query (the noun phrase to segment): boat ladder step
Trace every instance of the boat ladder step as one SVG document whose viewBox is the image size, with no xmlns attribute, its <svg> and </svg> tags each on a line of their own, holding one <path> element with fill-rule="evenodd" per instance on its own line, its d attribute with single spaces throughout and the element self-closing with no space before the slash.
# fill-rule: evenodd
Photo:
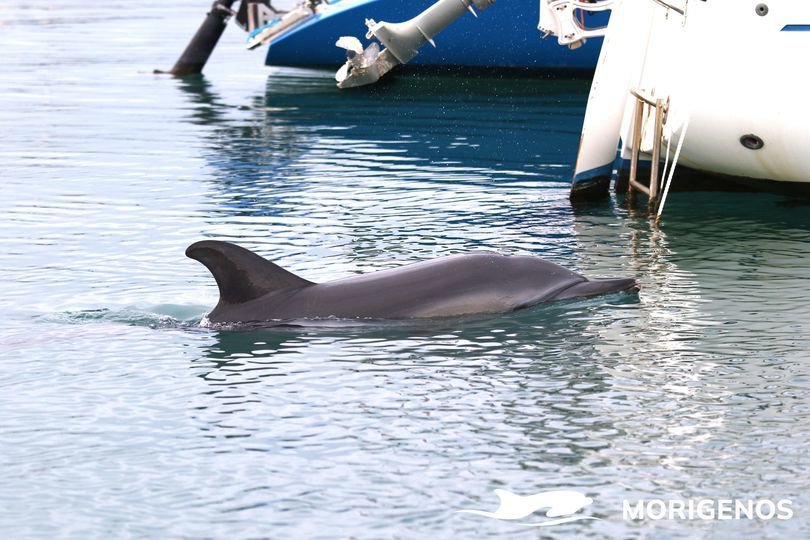
<svg viewBox="0 0 810 540">
<path fill-rule="evenodd" d="M 635 99 L 632 133 L 631 132 L 632 148 L 629 174 L 628 195 L 632 197 L 635 191 L 643 192 L 648 198 L 649 210 L 654 213 L 658 210 L 661 191 L 659 173 L 663 135 L 663 127 L 665 123 L 669 106 L 669 100 L 647 96 L 639 90 L 630 90 Z M 649 187 L 638 180 L 638 164 L 643 135 L 643 118 L 648 109 L 655 114 Z"/>
</svg>

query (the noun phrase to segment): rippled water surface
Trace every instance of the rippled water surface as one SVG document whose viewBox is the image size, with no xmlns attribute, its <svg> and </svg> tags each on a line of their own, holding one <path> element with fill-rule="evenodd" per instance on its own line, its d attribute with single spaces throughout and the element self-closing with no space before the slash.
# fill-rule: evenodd
<svg viewBox="0 0 810 540">
<path fill-rule="evenodd" d="M 204 77 L 181 81 L 150 74 L 154 67 L 169 67 L 209 6 L 198 1 L 82 4 L 59 2 L 14 2 L 0 8 L 0 205 L 0 308 L 3 314 L 0 373 L 0 535 L 4 538 L 94 537 L 225 538 L 534 538 L 542 537 L 797 538 L 810 536 L 810 418 L 810 208 L 768 194 L 674 194 L 660 229 L 627 209 L 622 198 L 574 212 L 567 193 L 589 81 L 528 77 L 445 74 L 396 77 L 376 88 L 339 93 L 329 71 L 264 68 L 261 52 L 245 53 L 237 29 L 227 32 Z M 593 277 L 637 275 L 642 293 L 541 306 L 511 315 L 356 327 L 285 328 L 232 332 L 199 328 L 199 320 L 218 300 L 214 281 L 203 267 L 183 255 L 186 245 L 206 237 L 236 241 L 315 282 L 471 250 L 542 256 Z M 790 498 L 796 514 L 792 521 L 622 521 L 623 498 Z M 495 509 L 494 488 L 525 494 L 569 488 L 594 498 L 582 514 L 600 518 L 542 529 L 455 512 L 461 508 Z"/>
</svg>

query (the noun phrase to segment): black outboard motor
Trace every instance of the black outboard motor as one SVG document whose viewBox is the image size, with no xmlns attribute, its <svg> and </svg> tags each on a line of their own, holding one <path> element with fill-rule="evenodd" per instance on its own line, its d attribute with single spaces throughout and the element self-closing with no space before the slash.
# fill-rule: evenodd
<svg viewBox="0 0 810 540">
<path fill-rule="evenodd" d="M 200 73 L 214 50 L 231 16 L 235 16 L 237 24 L 254 37 L 255 33 L 267 27 L 271 21 L 287 21 L 276 26 L 274 31 L 285 30 L 313 14 L 316 8 L 322 4 L 327 4 L 326 0 L 305 0 L 294 9 L 294 13 L 274 8 L 271 0 L 242 0 L 237 11 L 231 9 L 236 0 L 215 0 L 205 19 L 169 73 L 178 76 L 182 76 Z M 264 35 L 255 38 L 248 48 L 253 48 L 265 43 Z M 157 69 L 155 73 L 166 73 Z"/>
<path fill-rule="evenodd" d="M 231 7 L 236 0 L 215 0 L 205 19 L 169 73 L 178 76 L 200 73 L 205 65 L 225 29 L 228 20 L 233 14 Z"/>
</svg>

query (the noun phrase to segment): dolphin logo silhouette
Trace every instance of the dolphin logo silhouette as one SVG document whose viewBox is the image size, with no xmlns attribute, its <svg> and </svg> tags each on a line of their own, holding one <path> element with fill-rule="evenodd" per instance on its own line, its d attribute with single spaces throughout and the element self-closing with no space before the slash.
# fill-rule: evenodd
<svg viewBox="0 0 810 540">
<path fill-rule="evenodd" d="M 598 518 L 587 516 L 572 516 L 577 512 L 592 503 L 593 499 L 578 492 L 562 490 L 556 491 L 548 491 L 526 496 L 517 495 L 507 490 L 496 489 L 495 493 L 501 503 L 495 512 L 471 509 L 462 509 L 457 512 L 473 514 L 500 520 L 516 520 L 524 518 L 543 508 L 547 508 L 546 517 L 555 518 L 561 518 L 536 523 L 522 524 L 526 526 L 547 526 L 565 523 L 585 519 L 597 520 Z"/>
</svg>

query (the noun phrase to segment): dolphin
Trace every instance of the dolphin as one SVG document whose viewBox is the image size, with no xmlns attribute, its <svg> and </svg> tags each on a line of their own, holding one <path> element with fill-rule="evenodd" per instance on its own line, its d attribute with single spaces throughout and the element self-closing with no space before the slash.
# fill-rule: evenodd
<svg viewBox="0 0 810 540">
<path fill-rule="evenodd" d="M 187 247 L 186 255 L 206 266 L 215 279 L 219 289 L 219 302 L 207 317 L 211 323 L 250 323 L 285 320 L 336 318 L 341 319 L 405 319 L 446 317 L 476 314 L 509 312 L 544 302 L 587 297 L 624 291 L 633 293 L 639 289 L 634 279 L 589 280 L 583 276 L 553 263 L 531 256 L 508 256 L 490 252 L 476 252 L 454 255 L 361 275 L 316 284 L 287 271 L 247 249 L 228 242 L 204 240 Z"/>
</svg>

